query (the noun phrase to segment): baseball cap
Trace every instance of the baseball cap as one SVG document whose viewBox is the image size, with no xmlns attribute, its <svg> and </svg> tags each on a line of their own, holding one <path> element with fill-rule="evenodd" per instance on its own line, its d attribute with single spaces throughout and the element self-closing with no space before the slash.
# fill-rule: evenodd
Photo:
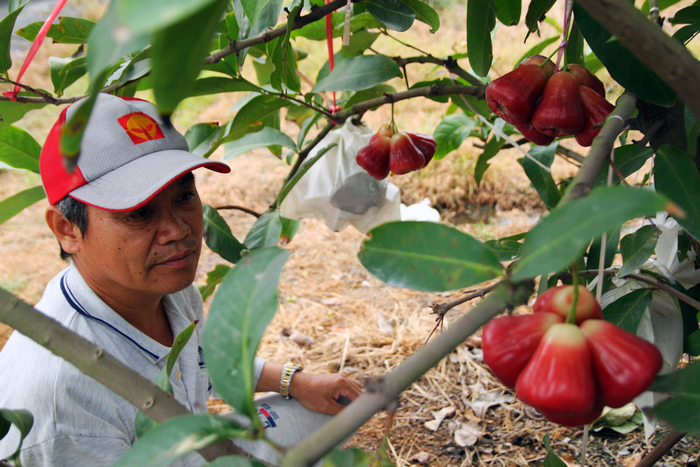
<svg viewBox="0 0 700 467">
<path fill-rule="evenodd" d="M 84 133 L 77 165 L 72 174 L 66 169 L 60 149 L 61 129 L 82 102 L 76 103 L 64 109 L 49 133 L 40 155 L 40 171 L 44 188 L 50 204 L 54 205 L 67 196 L 104 210 L 121 211 L 137 209 L 147 203 L 172 181 L 184 174 L 200 167 L 223 173 L 231 172 L 228 165 L 192 154 L 184 137 L 168 122 L 164 122 L 154 105 L 148 101 L 99 93 Z"/>
</svg>

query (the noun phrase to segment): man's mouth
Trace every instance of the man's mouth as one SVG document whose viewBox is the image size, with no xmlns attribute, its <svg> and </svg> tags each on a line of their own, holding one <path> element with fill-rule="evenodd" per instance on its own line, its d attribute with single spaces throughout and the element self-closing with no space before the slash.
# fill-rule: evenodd
<svg viewBox="0 0 700 467">
<path fill-rule="evenodd" d="M 175 269 L 182 268 L 188 266 L 193 259 L 193 251 L 187 251 L 189 252 L 180 253 L 173 255 L 166 259 L 156 264 L 156 266 L 161 266 Z"/>
</svg>

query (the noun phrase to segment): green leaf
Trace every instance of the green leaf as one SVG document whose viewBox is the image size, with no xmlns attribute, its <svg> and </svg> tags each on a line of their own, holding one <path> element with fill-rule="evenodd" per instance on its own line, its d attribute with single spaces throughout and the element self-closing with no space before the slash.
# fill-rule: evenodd
<svg viewBox="0 0 700 467">
<path fill-rule="evenodd" d="M 9 0 L 8 3 L 8 12 L 12 12 L 22 7 L 27 4 L 30 0 Z"/>
<path fill-rule="evenodd" d="M 491 66 L 493 60 L 491 32 L 495 26 L 495 7 L 494 0 L 468 0 L 467 5 L 467 43 L 469 62 L 474 72 L 479 76 L 486 76 Z"/>
<path fill-rule="evenodd" d="M 604 268 L 607 268 L 611 266 L 617 252 L 617 248 L 619 241 L 621 226 L 619 226 L 607 232 L 606 249 L 604 263 Z M 595 238 L 588 252 L 586 264 L 586 269 L 598 269 L 600 258 L 600 252 L 602 244 L 602 235 Z"/>
<path fill-rule="evenodd" d="M 343 58 L 353 57 L 362 55 L 374 42 L 380 34 L 378 33 L 374 33 L 364 30 L 360 30 L 350 35 L 350 45 L 341 47 L 341 54 Z"/>
<path fill-rule="evenodd" d="M 615 165 L 626 178 L 641 169 L 649 158 L 653 155 L 654 151 L 652 147 L 644 147 L 634 144 L 631 144 L 615 148 L 614 161 Z M 608 175 L 607 165 L 600 171 L 596 180 L 595 186 L 606 186 Z M 614 171 L 613 173 L 612 185 L 616 185 L 620 183 L 620 179 Z"/>
<path fill-rule="evenodd" d="M 695 24 L 687 25 L 681 28 L 674 33 L 672 37 L 680 42 L 684 45 L 687 45 L 700 31 L 700 24 Z"/>
<path fill-rule="evenodd" d="M 194 331 L 197 321 L 194 321 L 180 332 L 175 338 L 172 346 L 167 358 L 165 367 L 160 372 L 153 382 L 158 387 L 171 394 L 173 393 L 172 386 L 169 379 L 175 364 L 182 350 L 189 340 Z M 157 425 L 156 421 L 147 415 L 142 411 L 138 409 L 135 419 L 135 433 L 138 438 L 142 437 L 145 433 Z"/>
<path fill-rule="evenodd" d="M 278 195 L 275 205 L 276 207 L 280 207 L 283 201 L 292 189 L 298 182 L 315 163 L 332 148 L 337 146 L 337 144 L 333 143 L 320 150 L 311 158 L 305 161 L 298 171 L 294 175 L 283 187 Z"/>
<path fill-rule="evenodd" d="M 207 467 L 265 467 L 265 464 L 258 461 L 239 456 L 233 455 L 228 456 L 222 456 L 217 458 L 209 464 L 206 464 Z"/>
<path fill-rule="evenodd" d="M 474 173 L 475 181 L 479 186 L 483 176 L 483 175 L 489 166 L 488 161 L 497 155 L 505 144 L 506 143 L 505 139 L 499 137 L 495 133 L 485 146 L 483 151 L 478 157 Z"/>
<path fill-rule="evenodd" d="M 697 143 L 700 130 L 700 126 L 696 118 L 693 113 L 690 109 L 686 103 L 684 110 L 684 124 L 686 132 L 687 138 L 687 145 L 689 154 L 695 156 L 697 152 Z"/>
<path fill-rule="evenodd" d="M 260 14 L 264 9 L 270 2 L 270 0 L 241 0 L 241 4 L 251 27 L 254 26 Z"/>
<path fill-rule="evenodd" d="M 248 151 L 265 147 L 269 147 L 275 145 L 283 146 L 291 149 L 297 152 L 297 147 L 295 143 L 290 137 L 278 130 L 269 127 L 265 127 L 260 131 L 249 134 L 237 140 L 224 144 L 225 152 L 223 156 L 223 160 L 230 160 Z"/>
<path fill-rule="evenodd" d="M 494 254 L 483 244 L 474 238 L 453 228 L 441 224 L 425 222 L 391 222 L 372 229 L 369 233 L 369 238 L 363 242 L 359 256 L 360 261 L 370 272 L 389 285 L 427 291 L 442 291 L 460 289 L 503 275 L 503 269 Z"/>
<path fill-rule="evenodd" d="M 187 130 L 184 136 L 192 153 L 199 155 L 205 154 L 210 151 L 214 142 L 218 138 L 221 128 L 215 123 L 200 123 L 194 125 Z"/>
<path fill-rule="evenodd" d="M 604 309 L 604 315 L 606 320 L 635 335 L 639 325 L 647 308 L 651 302 L 653 296 L 651 288 L 635 290 L 611 303 Z"/>
<path fill-rule="evenodd" d="M 45 198 L 46 196 L 43 186 L 37 186 L 22 191 L 0 201 L 0 225 L 31 205 Z"/>
<path fill-rule="evenodd" d="M 279 211 L 275 210 L 266 212 L 257 220 L 248 233 L 244 242 L 248 250 L 253 250 L 268 247 L 276 246 L 278 245 L 282 229 L 282 225 L 280 219 Z"/>
<path fill-rule="evenodd" d="M 206 245 L 213 251 L 229 262 L 236 263 L 241 257 L 241 253 L 246 247 L 237 240 L 233 235 L 227 223 L 221 216 L 216 209 L 205 203 L 203 210 Z"/>
<path fill-rule="evenodd" d="M 156 104 L 160 112 L 168 115 L 172 114 L 178 103 L 188 95 L 189 88 L 198 76 L 203 66 L 204 58 L 208 55 L 211 37 L 226 6 L 228 0 L 217 0 L 188 17 L 153 34 L 151 52 L 151 63 L 152 67 L 150 79 Z"/>
<path fill-rule="evenodd" d="M 697 330 L 688 336 L 686 344 L 688 350 L 684 349 L 689 355 L 696 356 L 700 355 L 700 330 Z"/>
<path fill-rule="evenodd" d="M 32 110 L 43 108 L 47 103 L 26 103 L 14 102 L 7 100 L 9 101 L 0 101 L 0 130 L 9 126 L 13 123 L 22 119 L 26 113 Z"/>
<path fill-rule="evenodd" d="M 19 454 L 24 440 L 32 428 L 34 421 L 32 414 L 29 411 L 21 409 L 17 410 L 4 409 L 0 409 L 0 424 L 2 420 L 16 426 L 20 433 L 20 440 L 16 450 L 9 458 L 13 460 L 19 466 Z"/>
<path fill-rule="evenodd" d="M 606 188 L 596 188 L 587 196 L 555 209 L 528 233 L 521 254 L 521 259 L 513 270 L 512 280 L 521 280 L 535 277 L 539 275 L 562 270 L 571 264 L 583 251 L 595 237 L 631 219 L 656 213 L 665 209 L 668 203 L 666 199 L 648 190 L 622 186 Z"/>
<path fill-rule="evenodd" d="M 529 33 L 538 31 L 538 23 L 544 20 L 546 13 L 551 9 L 555 2 L 555 0 L 534 0 L 531 1 L 526 14 L 526 23 Z"/>
<path fill-rule="evenodd" d="M 518 160 L 531 182 L 533 187 L 537 192 L 547 208 L 551 210 L 555 207 L 561 198 L 561 194 L 550 172 L 545 170 L 529 158 L 523 157 Z M 558 142 L 555 142 L 547 147 L 539 146 L 533 147 L 529 152 L 531 156 L 548 167 L 553 163 L 554 155 L 558 146 Z"/>
<path fill-rule="evenodd" d="M 379 462 L 373 463 L 374 458 L 358 448 L 350 448 L 348 449 L 334 449 L 324 457 L 322 467 L 368 467 L 371 465 L 378 467 L 387 467 L 383 464 L 379 465 Z"/>
<path fill-rule="evenodd" d="M 485 242 L 484 245 L 496 256 L 499 261 L 511 261 L 515 259 L 522 245 L 520 242 L 510 240 L 500 239 L 498 240 L 490 240 Z"/>
<path fill-rule="evenodd" d="M 429 5 L 419 0 L 402 0 L 406 4 L 414 11 L 416 19 L 430 26 L 431 28 L 430 32 L 434 34 L 440 28 L 440 19 L 438 13 Z"/>
<path fill-rule="evenodd" d="M 433 135 L 436 140 L 437 146 L 434 158 L 436 160 L 442 159 L 449 153 L 459 148 L 464 140 L 468 137 L 475 123 L 474 119 L 468 118 L 463 112 L 445 117 L 438 125 L 435 130 Z"/>
<path fill-rule="evenodd" d="M 544 49 L 549 45 L 555 42 L 561 38 L 557 36 L 543 40 L 534 46 L 526 52 L 515 62 L 516 66 L 526 58 L 535 55 L 541 54 Z"/>
<path fill-rule="evenodd" d="M 657 392 L 670 393 L 673 397 L 655 406 L 651 412 L 653 416 L 667 423 L 674 431 L 682 433 L 700 431 L 700 419 L 697 415 L 700 411 L 700 362 L 696 361 L 683 368 L 670 374 L 657 376 L 649 389 Z"/>
<path fill-rule="evenodd" d="M 49 64 L 51 80 L 54 87 L 54 91 L 59 97 L 63 95 L 63 91 L 85 74 L 87 70 L 85 57 L 80 57 L 76 59 L 68 58 L 49 57 Z"/>
<path fill-rule="evenodd" d="M 288 40 L 285 44 L 284 38 L 276 38 L 267 44 L 268 55 L 276 66 L 270 77 L 270 85 L 275 89 L 283 91 L 285 87 L 295 93 L 301 90 L 300 78 L 297 73 L 296 59 L 293 51 L 288 53 L 290 48 Z"/>
<path fill-rule="evenodd" d="M 225 276 L 231 269 L 231 267 L 223 264 L 217 264 L 213 270 L 208 272 L 206 281 L 204 285 L 198 287 L 203 300 L 205 300 L 214 293 L 216 286 L 222 281 Z"/>
<path fill-rule="evenodd" d="M 254 390 L 253 373 L 253 363 L 260 339 L 277 309 L 278 301 L 277 288 L 282 267 L 290 253 L 275 247 L 271 247 L 254 251 L 247 255 L 226 275 L 212 302 L 202 339 L 207 366 L 214 386 L 219 394 L 237 411 L 251 417 L 254 423 L 260 424 L 252 398 Z"/>
<path fill-rule="evenodd" d="M 273 27 L 277 24 L 279 17 L 282 12 L 283 0 L 268 0 L 264 5 L 255 22 L 251 24 L 250 30 L 246 37 L 254 37 L 264 32 Z M 244 61 L 239 60 L 241 64 Z"/>
<path fill-rule="evenodd" d="M 682 9 L 677 12 L 673 18 L 669 18 L 669 22 L 674 25 L 683 24 L 700 23 L 700 6 L 696 5 L 693 5 Z"/>
<path fill-rule="evenodd" d="M 656 151 L 654 179 L 656 190 L 669 198 L 685 211 L 685 218 L 674 217 L 683 228 L 696 240 L 700 241 L 700 177 L 695 166 L 691 162 L 687 154 L 670 145 L 663 145 Z"/>
<path fill-rule="evenodd" d="M 237 426 L 233 421 L 205 413 L 196 415 L 188 414 L 168 419 L 147 432 L 115 463 L 112 467 L 165 467 L 170 465 L 176 460 L 189 453 L 225 439 L 244 436 L 246 431 Z"/>
<path fill-rule="evenodd" d="M 601 25 L 592 18 L 579 4 L 575 3 L 573 8 L 576 21 L 588 44 L 595 54 L 606 67 L 611 77 L 627 90 L 633 93 L 641 99 L 662 106 L 670 105 L 676 99 L 675 92 L 624 46 L 618 40 L 610 41 L 612 35 Z"/>
<path fill-rule="evenodd" d="M 655 2 L 660 11 L 661 11 L 680 2 L 682 0 L 659 0 Z M 649 2 L 646 0 L 642 3 L 641 9 L 642 13 L 646 16 L 648 16 L 650 12 L 650 7 Z"/>
<path fill-rule="evenodd" d="M 326 41 L 326 25 L 325 20 L 321 21 L 315 21 L 299 29 L 293 30 L 291 34 L 291 38 L 304 37 L 310 40 L 319 41 Z M 343 28 L 345 17 L 345 13 L 335 12 L 330 15 L 332 21 L 333 37 L 340 37 L 343 33 L 342 26 Z M 384 26 L 380 22 L 373 18 L 368 12 L 364 14 L 369 17 L 380 26 Z"/>
<path fill-rule="evenodd" d="M 414 10 L 401 0 L 366 0 L 364 3 L 367 10 L 373 16 L 380 21 L 390 29 L 402 32 L 408 30 L 412 25 L 416 16 Z"/>
<path fill-rule="evenodd" d="M 565 51 L 565 60 L 566 64 L 576 64 L 585 65 L 585 58 L 584 54 L 585 42 L 582 34 L 575 20 L 574 19 L 570 32 L 568 42 Z"/>
<path fill-rule="evenodd" d="M 646 225 L 637 230 L 637 231 L 622 238 L 620 244 L 620 248 L 624 263 L 618 274 L 621 277 L 631 273 L 640 268 L 651 256 L 654 251 L 658 240 L 658 236 L 655 228 L 650 225 Z"/>
<path fill-rule="evenodd" d="M 567 464 L 558 457 L 553 451 L 548 451 L 547 455 L 543 464 L 543 467 L 567 467 Z"/>
<path fill-rule="evenodd" d="M 261 89 L 243 78 L 205 77 L 196 80 L 189 88 L 187 93 L 187 97 L 192 97 L 215 94 L 221 93 L 240 92 L 256 92 Z"/>
<path fill-rule="evenodd" d="M 5 74 L 12 66 L 12 62 L 10 53 L 11 39 L 14 26 L 18 15 L 20 14 L 24 7 L 24 5 L 11 12 L 0 21 L 0 73 Z"/>
<path fill-rule="evenodd" d="M 59 23 L 51 25 L 47 33 L 46 37 L 53 39 L 53 43 L 74 44 L 81 44 L 86 43 L 89 35 L 96 23 L 87 19 L 74 17 L 59 17 Z M 20 36 L 28 40 L 33 42 L 44 23 L 44 21 L 31 23 L 20 29 L 16 33 Z"/>
<path fill-rule="evenodd" d="M 518 24 L 520 20 L 522 2 L 518 0 L 495 0 L 495 13 L 498 20 L 506 26 L 513 26 Z"/>
<path fill-rule="evenodd" d="M 382 96 L 386 93 L 394 93 L 397 91 L 394 87 L 387 84 L 379 84 L 368 89 L 354 93 L 344 104 L 344 108 L 348 108 L 354 104 L 378 97 Z"/>
<path fill-rule="evenodd" d="M 298 231 L 301 225 L 301 220 L 296 220 L 288 219 L 284 217 L 280 216 L 280 221 L 282 226 L 282 230 L 280 234 L 280 239 L 284 242 L 291 241 Z"/>
<path fill-rule="evenodd" d="M 14 168 L 30 170 L 35 173 L 39 174 L 39 159 L 41 147 L 37 141 L 27 132 L 17 127 L 12 126 L 8 126 L 0 130 L 0 162 L 4 162 Z"/>
<path fill-rule="evenodd" d="M 343 60 L 335 66 L 334 70 L 326 77 L 318 81 L 312 90 L 315 93 L 322 91 L 355 91 L 367 89 L 396 77 L 402 77 L 401 71 L 396 63 L 389 57 L 382 55 L 364 55 L 356 57 L 351 57 Z"/>
</svg>

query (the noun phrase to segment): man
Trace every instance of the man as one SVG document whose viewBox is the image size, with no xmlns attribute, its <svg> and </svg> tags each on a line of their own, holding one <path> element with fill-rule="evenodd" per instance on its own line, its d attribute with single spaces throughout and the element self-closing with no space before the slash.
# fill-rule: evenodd
<svg viewBox="0 0 700 467">
<path fill-rule="evenodd" d="M 70 259 L 70 265 L 49 283 L 36 308 L 99 346 L 151 381 L 162 369 L 175 335 L 195 320 L 200 320 L 195 332 L 183 350 L 170 378 L 175 398 L 193 412 L 205 412 L 212 389 L 202 356 L 201 336 L 204 323 L 201 297 L 193 283 L 201 248 L 203 232 L 202 207 L 191 170 L 201 167 L 228 174 L 229 166 L 190 154 L 184 137 L 161 120 L 153 104 L 140 100 L 99 94 L 83 138 L 77 167 L 71 174 L 65 169 L 59 143 L 61 129 L 80 103 L 64 109 L 43 146 L 40 160 L 42 180 L 50 203 L 45 220 L 59 242 L 62 257 Z M 66 362 L 15 331 L 0 355 L 0 372 L 5 382 L 0 390 L 0 408 L 27 409 L 34 415 L 34 425 L 22 447 L 21 459 L 24 466 L 110 466 L 135 442 L 134 423 L 136 408 Z M 281 366 L 256 359 L 255 375 L 257 392 L 280 391 L 293 399 L 269 398 L 259 404 L 263 418 L 274 420 L 267 435 L 283 444 L 296 444 L 328 418 L 343 408 L 338 399 L 355 399 L 361 391 L 360 384 L 337 375 L 312 375 L 290 365 Z M 19 439 L 15 427 L 0 443 L 0 460 L 14 452 Z M 274 449 L 245 445 L 255 456 L 275 461 Z M 183 459 L 179 465 L 196 466 L 204 464 L 203 458 L 194 452 Z"/>
</svg>

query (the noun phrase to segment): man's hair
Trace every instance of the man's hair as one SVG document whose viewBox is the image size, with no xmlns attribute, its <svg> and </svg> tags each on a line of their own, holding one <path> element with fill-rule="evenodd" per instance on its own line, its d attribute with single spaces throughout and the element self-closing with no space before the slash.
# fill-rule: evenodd
<svg viewBox="0 0 700 467">
<path fill-rule="evenodd" d="M 82 236 L 85 237 L 88 222 L 86 204 L 73 198 L 66 196 L 56 204 L 62 215 L 72 224 L 77 226 Z M 65 252 L 59 242 L 60 252 L 60 256 L 62 260 L 68 260 L 71 256 L 69 253 Z"/>
</svg>

